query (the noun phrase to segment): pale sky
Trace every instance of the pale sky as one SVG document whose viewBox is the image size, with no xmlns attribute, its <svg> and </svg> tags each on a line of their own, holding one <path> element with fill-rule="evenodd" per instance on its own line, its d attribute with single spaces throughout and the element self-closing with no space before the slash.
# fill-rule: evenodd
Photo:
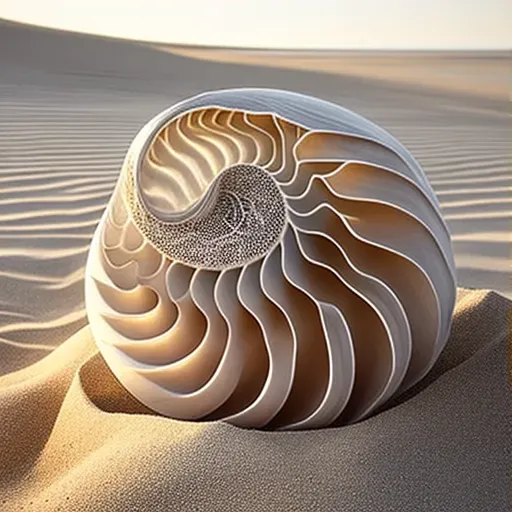
<svg viewBox="0 0 512 512">
<path fill-rule="evenodd" d="M 248 47 L 289 48 L 390 49 L 512 49 L 512 0 L 180 0 L 0 0 L 0 18 L 8 19 L 50 27 L 123 38 L 170 43 Z"/>
</svg>

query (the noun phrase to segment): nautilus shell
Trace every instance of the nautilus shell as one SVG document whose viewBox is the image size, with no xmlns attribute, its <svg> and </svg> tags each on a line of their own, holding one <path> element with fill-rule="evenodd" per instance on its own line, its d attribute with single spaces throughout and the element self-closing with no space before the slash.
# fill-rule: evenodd
<svg viewBox="0 0 512 512">
<path fill-rule="evenodd" d="M 156 412 L 178 419 L 223 419 L 237 426 L 299 429 L 349 423 L 363 419 L 396 395 L 419 381 L 432 367 L 448 337 L 455 297 L 455 269 L 449 233 L 441 217 L 438 202 L 420 166 L 395 138 L 369 121 L 334 104 L 300 94 L 266 89 L 238 89 L 205 93 L 175 105 L 152 119 L 136 136 L 126 156 L 117 186 L 94 236 L 86 270 L 86 304 L 93 335 L 111 371 L 133 396 Z"/>
</svg>

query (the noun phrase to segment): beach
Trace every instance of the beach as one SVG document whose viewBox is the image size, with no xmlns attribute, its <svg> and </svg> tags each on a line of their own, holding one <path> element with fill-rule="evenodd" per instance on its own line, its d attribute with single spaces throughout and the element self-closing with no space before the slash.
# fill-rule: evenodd
<svg viewBox="0 0 512 512">
<path fill-rule="evenodd" d="M 2 510 L 404 510 L 505 511 L 509 502 L 512 437 L 508 357 L 510 338 L 512 184 L 510 141 L 510 52 L 439 53 L 265 52 L 145 44 L 44 29 L 0 21 L 0 459 L 0 503 Z M 350 427 L 293 433 L 248 431 L 220 423 L 188 423 L 158 417 L 139 404 L 120 387 L 97 352 L 87 322 L 84 304 L 84 269 L 91 238 L 113 190 L 128 146 L 142 125 L 160 111 L 182 99 L 207 90 L 235 87 L 272 87 L 307 93 L 345 106 L 376 122 L 401 141 L 421 164 L 437 196 L 452 236 L 459 290 L 452 333 L 446 349 L 430 376 L 380 414 Z"/>
</svg>

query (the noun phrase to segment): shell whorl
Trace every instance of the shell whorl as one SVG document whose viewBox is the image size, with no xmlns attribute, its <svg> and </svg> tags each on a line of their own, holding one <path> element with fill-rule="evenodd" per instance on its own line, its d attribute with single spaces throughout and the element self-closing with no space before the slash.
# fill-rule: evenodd
<svg viewBox="0 0 512 512">
<path fill-rule="evenodd" d="M 322 100 L 284 91 L 241 89 L 207 93 L 181 103 L 155 117 L 138 134 L 128 152 L 117 187 L 93 239 L 86 272 L 86 307 L 95 339 L 112 372 L 133 395 L 156 412 L 179 419 L 224 419 L 238 426 L 298 429 L 348 423 L 365 418 L 393 396 L 418 382 L 431 368 L 447 340 L 455 298 L 454 264 L 449 234 L 440 214 L 438 203 L 420 167 L 407 151 L 386 132 L 353 113 Z"/>
</svg>

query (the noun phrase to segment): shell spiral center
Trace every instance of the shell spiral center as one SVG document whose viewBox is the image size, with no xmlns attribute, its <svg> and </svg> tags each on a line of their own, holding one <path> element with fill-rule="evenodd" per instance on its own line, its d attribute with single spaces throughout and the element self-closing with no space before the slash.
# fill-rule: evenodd
<svg viewBox="0 0 512 512">
<path fill-rule="evenodd" d="M 135 223 L 140 230 L 157 249 L 172 259 L 196 268 L 204 268 L 218 270 L 242 266 L 265 256 L 281 240 L 286 224 L 286 206 L 283 196 L 274 179 L 267 171 L 257 165 L 239 164 L 224 169 L 210 185 L 204 195 L 177 221 L 162 220 L 146 209 L 130 183 L 127 189 L 127 199 Z"/>
</svg>

